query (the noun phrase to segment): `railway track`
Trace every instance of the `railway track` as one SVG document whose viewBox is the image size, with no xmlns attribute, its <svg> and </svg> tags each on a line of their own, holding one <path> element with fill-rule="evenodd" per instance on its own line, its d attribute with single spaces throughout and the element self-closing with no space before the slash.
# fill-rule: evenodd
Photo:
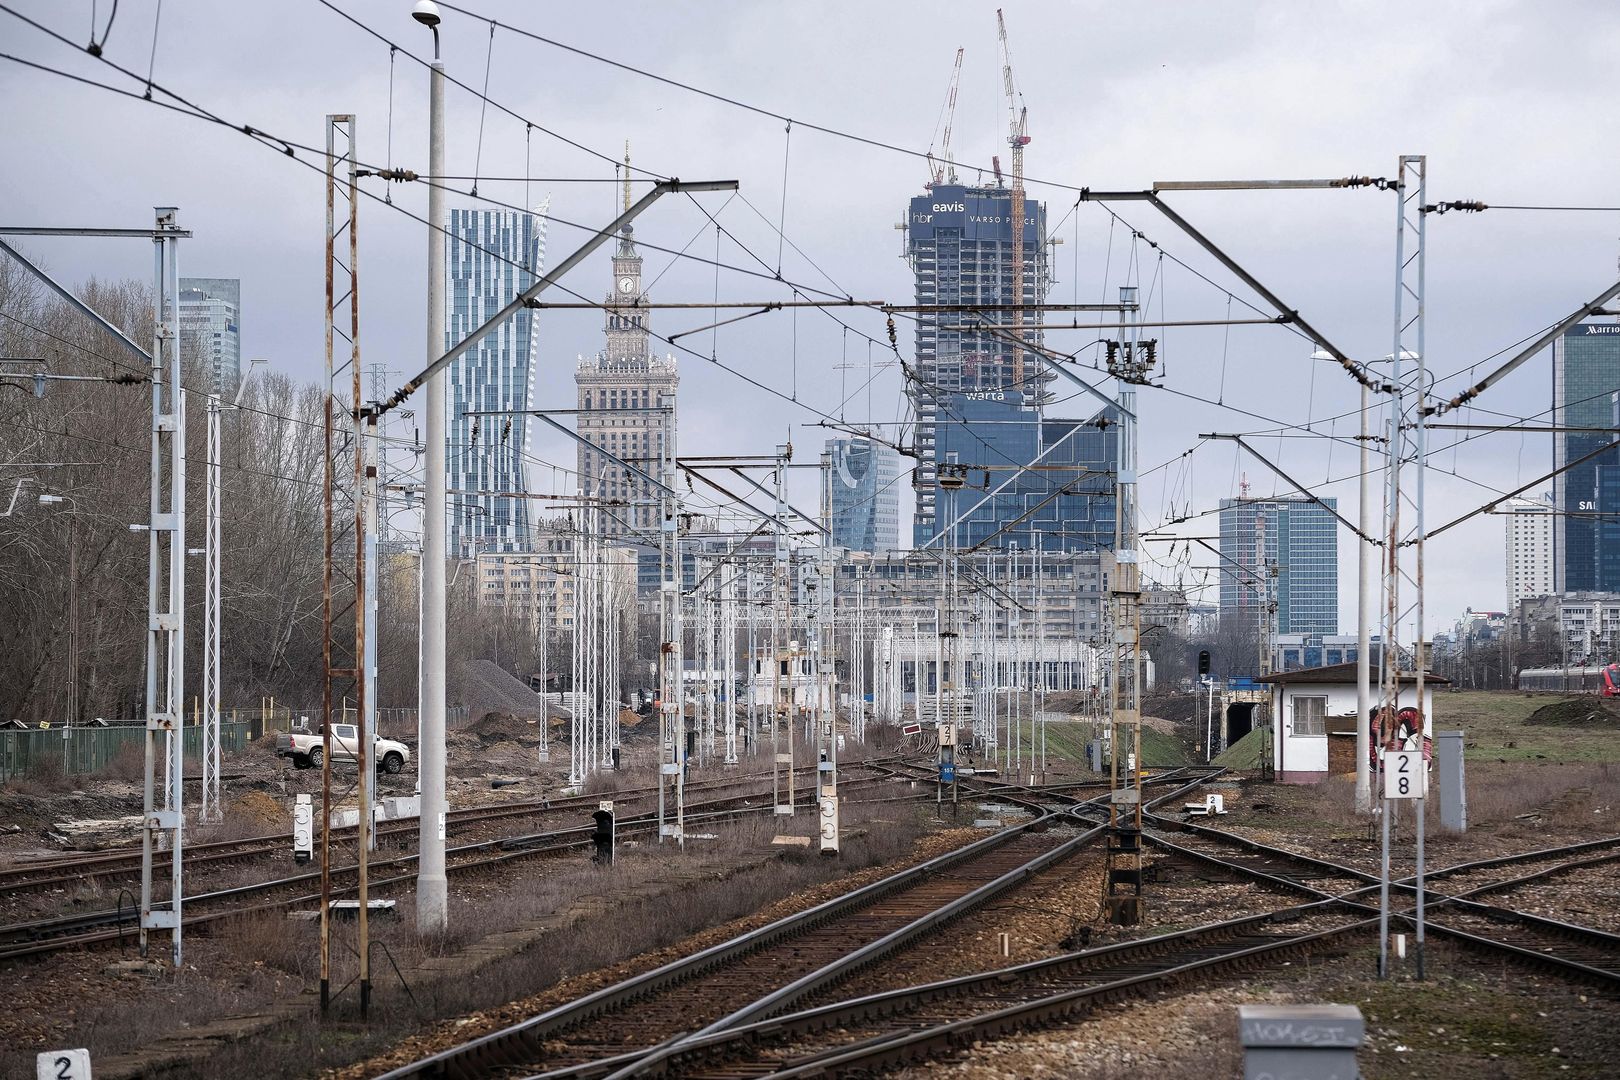
<svg viewBox="0 0 1620 1080">
<path fill-rule="evenodd" d="M 745 1077 L 802 1077 L 876 1071 L 963 1048 L 973 1043 L 1041 1024 L 1079 1018 L 1097 1003 L 1269 964 L 1297 955 L 1341 954 L 1355 936 L 1377 934 L 1374 910 L 1350 898 L 1366 894 L 1362 872 L 1300 854 L 1245 842 L 1226 858 L 1210 850 L 1215 830 L 1198 829 L 1197 862 L 1226 864 L 1233 872 L 1290 891 L 1322 894 L 1352 884 L 1347 893 L 1271 914 L 1252 916 L 1017 966 L 837 1002 L 694 1040 L 667 1055 L 667 1075 L 733 1080 Z M 1428 924 L 1434 935 L 1613 990 L 1620 989 L 1620 936 L 1483 905 L 1466 899 L 1613 859 L 1619 837 L 1441 868 L 1433 876 L 1441 880 L 1551 860 L 1552 865 L 1431 901 L 1443 921 Z M 621 1058 L 606 1071 L 634 1075 L 643 1070 L 637 1061 Z M 1395 918 L 1411 924 L 1415 915 L 1397 910 Z"/>
<path fill-rule="evenodd" d="M 38 956 L 68 949 L 120 941 L 131 930 L 136 914 L 134 903 L 113 909 L 23 922 L 0 927 L 0 962 Z M 284 910 L 319 903 L 319 871 L 313 871 L 185 897 L 185 925 L 189 928 L 249 914 Z M 592 825 L 580 826 L 459 845 L 447 849 L 447 873 L 462 874 L 494 868 L 515 861 L 591 847 Z M 688 804 L 688 829 L 747 815 L 773 812 L 768 793 L 751 792 Z M 392 888 L 414 886 L 414 872 L 405 872 L 418 858 L 414 853 L 370 859 L 372 893 L 381 894 Z M 656 836 L 659 821 L 655 812 L 620 818 L 616 828 L 621 836 Z M 345 882 L 358 870 L 353 863 L 332 868 L 334 899 L 350 895 L 356 887 Z M 252 902 L 275 892 L 291 892 L 286 896 Z M 214 910 L 197 911 L 194 906 L 218 907 Z"/>
<path fill-rule="evenodd" d="M 1301 955 L 1341 955 L 1354 935 L 1375 928 L 1376 920 L 1336 913 L 1319 904 L 1246 917 L 944 980 L 923 982 L 691 1037 L 667 1049 L 656 1062 L 647 1055 L 622 1055 L 571 1071 L 542 1074 L 553 1080 L 653 1074 L 721 1080 L 761 1077 L 832 1076 L 874 1071 L 949 1051 L 973 1042 L 1045 1023 L 1075 1019 L 1099 1004 L 1189 981 L 1249 970 Z"/>
<path fill-rule="evenodd" d="M 388 1078 L 522 1075 L 542 1067 L 544 1077 L 604 1076 L 614 1071 L 603 1064 L 635 1063 L 637 1068 L 663 1068 L 662 1055 L 690 1039 L 758 1022 L 829 989 L 859 970 L 880 962 L 888 964 L 909 945 L 1067 858 L 1102 833 L 1101 827 L 1084 827 L 1067 806 L 1055 811 L 1041 805 L 1052 793 L 1026 789 L 1021 796 L 1000 790 L 995 796 L 1035 812 L 1034 819 L 806 911 L 559 1007 L 531 1019 L 389 1073 Z M 1171 793 L 1172 798 L 1205 781 L 1200 775 Z M 1064 834 L 1051 832 L 1053 824 L 1068 826 Z"/>
<path fill-rule="evenodd" d="M 754 950 L 754 964 L 711 975 L 705 964 L 724 960 L 704 953 L 590 996 L 526 1022 L 388 1074 L 389 1080 L 406 1077 L 537 1074 L 550 1080 L 666 1075 L 710 1078 L 829 1076 L 881 1070 L 1039 1024 L 1080 1017 L 1099 1003 L 1262 967 L 1296 955 L 1342 955 L 1356 936 L 1376 933 L 1376 877 L 1357 868 L 1150 813 L 1149 842 L 1178 857 L 1308 899 L 1292 907 L 1018 965 L 818 1004 L 854 966 L 878 959 L 844 935 L 818 937 L 804 948 L 801 967 L 787 969 L 767 993 L 760 974 L 782 968 L 782 944 L 737 940 L 715 949 Z M 1429 879 L 1470 887 L 1430 897 L 1431 933 L 1620 990 L 1620 936 L 1539 918 L 1472 899 L 1620 857 L 1617 838 L 1439 868 Z M 926 960 L 891 949 L 882 971 L 886 981 L 926 978 Z M 986 784 L 984 796 L 1051 802 L 1059 793 Z M 1214 776 L 1207 773 L 1150 801 L 1147 809 L 1167 803 Z M 1095 799 L 1037 820 L 1074 818 L 1099 809 Z M 1505 872 L 1509 876 L 1476 884 L 1478 877 Z M 1396 910 L 1395 919 L 1412 921 L 1411 910 Z M 1087 840 L 1102 831 L 1096 826 L 1078 836 Z"/>
<path fill-rule="evenodd" d="M 138 874 L 141 863 L 140 849 L 119 849 L 20 864 L 0 870 L 0 895 L 12 896 L 65 887 L 93 879 L 113 880 Z M 476 825 L 574 810 L 594 810 L 601 799 L 609 796 L 616 801 L 633 803 L 657 797 L 657 787 L 649 786 L 609 793 L 516 801 L 448 810 L 450 832 L 464 832 Z M 238 839 L 188 844 L 183 853 L 186 872 L 289 852 L 290 821 L 288 831 Z M 744 776 L 707 778 L 688 783 L 688 791 L 707 792 L 769 779 L 770 773 L 755 773 Z M 379 845 L 393 838 L 411 840 L 418 834 L 418 823 L 412 819 L 379 823 L 377 831 Z M 353 840 L 355 827 L 333 829 L 333 839 Z M 811 780 L 815 774 L 812 767 L 794 771 Z M 861 778 L 850 778 L 843 783 L 856 783 Z"/>
<path fill-rule="evenodd" d="M 1425 930 L 1430 934 L 1524 962 L 1613 991 L 1620 991 L 1620 935 L 1483 902 L 1473 899 L 1619 858 L 1620 836 L 1442 867 L 1426 875 Z M 1147 833 L 1147 842 L 1169 853 L 1275 887 L 1324 899 L 1365 914 L 1376 913 L 1379 879 L 1362 871 L 1211 828 L 1182 824 L 1182 833 L 1175 841 L 1159 833 Z M 1415 929 L 1415 880 L 1407 878 L 1392 882 L 1392 919 Z M 1547 863 L 1534 870 L 1452 892 L 1435 891 L 1433 883 L 1507 869 L 1514 870 L 1533 863 Z M 1224 844 L 1230 849 L 1225 855 L 1214 849 Z"/>
</svg>

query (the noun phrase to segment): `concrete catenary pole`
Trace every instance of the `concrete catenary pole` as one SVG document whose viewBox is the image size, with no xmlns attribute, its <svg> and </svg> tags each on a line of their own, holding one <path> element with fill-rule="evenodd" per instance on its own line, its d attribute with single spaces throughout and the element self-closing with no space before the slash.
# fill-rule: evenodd
<svg viewBox="0 0 1620 1080">
<path fill-rule="evenodd" d="M 1361 535 L 1358 541 L 1358 576 L 1356 698 L 1357 703 L 1355 792 L 1357 812 L 1370 814 L 1373 808 L 1371 785 L 1371 734 L 1369 724 L 1371 701 L 1370 672 L 1370 622 L 1373 616 L 1371 594 L 1374 573 L 1372 564 L 1373 546 L 1368 537 L 1372 536 L 1372 521 L 1368 389 L 1364 383 L 1361 387 L 1361 415 L 1358 528 Z"/>
<path fill-rule="evenodd" d="M 445 375 L 442 371 L 427 378 L 424 470 L 422 640 L 419 706 L 421 717 L 419 760 L 421 792 L 417 905 L 417 931 L 422 934 L 441 934 L 447 927 L 448 915 L 445 858 L 445 737 L 446 471 L 446 402 Z M 445 351 L 445 295 L 447 214 L 442 187 L 435 183 L 429 186 L 427 358 L 431 363 Z M 440 18 L 436 5 L 425 0 L 414 7 L 413 17 L 433 30 L 435 55 L 431 65 L 429 176 L 444 176 L 444 103 L 445 71 L 439 54 L 438 25 Z"/>
</svg>

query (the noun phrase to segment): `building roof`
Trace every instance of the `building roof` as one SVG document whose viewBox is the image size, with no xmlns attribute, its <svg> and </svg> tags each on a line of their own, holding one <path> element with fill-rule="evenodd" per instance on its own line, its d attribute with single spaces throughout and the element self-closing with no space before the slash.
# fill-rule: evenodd
<svg viewBox="0 0 1620 1080">
<path fill-rule="evenodd" d="M 1259 682 L 1276 684 L 1305 683 L 1323 684 L 1336 683 L 1354 683 L 1356 679 L 1356 662 L 1338 664 L 1277 673 L 1259 678 Z M 1426 684 L 1449 685 L 1450 680 L 1432 672 L 1426 672 L 1423 677 Z M 1400 683 L 1407 686 L 1416 682 L 1416 672 L 1406 671 L 1399 674 Z M 1372 673 L 1375 689 L 1377 685 L 1378 673 L 1375 669 Z"/>
</svg>

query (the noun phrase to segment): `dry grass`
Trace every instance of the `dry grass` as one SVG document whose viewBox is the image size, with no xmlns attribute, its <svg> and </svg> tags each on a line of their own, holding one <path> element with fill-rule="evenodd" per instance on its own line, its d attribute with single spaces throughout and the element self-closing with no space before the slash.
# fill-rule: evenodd
<svg viewBox="0 0 1620 1080">
<path fill-rule="evenodd" d="M 1470 830 L 1530 825 L 1576 831 L 1615 832 L 1615 818 L 1620 816 L 1620 766 L 1610 764 L 1524 765 L 1471 762 L 1466 767 L 1467 820 Z M 1309 815 L 1292 815 L 1288 826 L 1295 832 L 1353 835 L 1376 830 L 1376 822 L 1355 813 L 1354 777 L 1334 775 L 1301 792 L 1300 798 L 1309 800 Z M 1439 797 L 1432 774 L 1430 796 L 1426 801 L 1426 823 L 1430 830 L 1439 830 Z M 1412 821 L 1404 813 L 1396 826 L 1398 835 L 1410 836 Z"/>
<path fill-rule="evenodd" d="M 1468 809 L 1470 823 L 1492 824 L 1532 818 L 1542 823 L 1573 828 L 1599 828 L 1612 833 L 1614 816 L 1620 809 L 1620 766 L 1604 763 L 1572 765 L 1510 766 L 1470 765 Z"/>
<path fill-rule="evenodd" d="M 44 756 L 35 762 L 26 774 L 9 779 L 4 785 L 4 790 L 12 794 L 40 797 L 64 793 L 75 789 L 76 780 L 64 771 L 61 761 L 56 756 Z"/>
</svg>

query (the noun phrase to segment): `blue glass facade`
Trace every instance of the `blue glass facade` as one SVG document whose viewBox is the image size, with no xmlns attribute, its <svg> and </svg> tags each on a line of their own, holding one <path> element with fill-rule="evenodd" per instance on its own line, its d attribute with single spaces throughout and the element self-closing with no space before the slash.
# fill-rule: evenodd
<svg viewBox="0 0 1620 1080">
<path fill-rule="evenodd" d="M 833 545 L 853 551 L 884 552 L 899 549 L 899 479 L 901 472 L 900 454 L 866 438 L 827 440 L 825 450 L 832 460 L 826 493 Z"/>
<path fill-rule="evenodd" d="M 1557 479 L 1557 515 L 1554 520 L 1555 578 L 1559 592 L 1620 590 L 1620 496 L 1620 451 L 1611 450 L 1565 470 Z M 1620 428 L 1620 410 L 1615 399 L 1620 387 L 1620 323 L 1584 323 L 1569 330 L 1554 346 L 1554 426 L 1605 428 L 1608 432 L 1568 432 L 1555 435 L 1555 467 L 1562 468 L 1612 441 L 1614 429 Z"/>
<path fill-rule="evenodd" d="M 528 418 L 522 411 L 532 408 L 535 350 L 534 313 L 525 309 L 516 313 L 450 366 L 447 381 L 448 549 L 452 557 L 469 558 L 481 552 L 527 551 L 535 539 L 530 501 L 513 495 L 527 492 Z M 490 318 L 536 280 L 544 255 L 545 218 L 541 215 L 500 210 L 451 210 L 446 250 L 448 298 L 446 348 L 454 346 Z M 497 414 L 478 417 L 466 415 L 479 409 Z"/>
<path fill-rule="evenodd" d="M 1336 634 L 1338 630 L 1337 520 L 1328 508 L 1336 509 L 1336 499 L 1324 499 L 1322 504 L 1302 498 L 1221 500 L 1220 511 L 1220 574 L 1221 618 L 1245 621 L 1259 619 L 1266 591 L 1262 567 L 1276 566 L 1277 633 L 1283 634 Z"/>
<path fill-rule="evenodd" d="M 965 486 L 953 493 L 939 489 L 935 477 L 932 493 L 940 505 L 939 529 L 964 512 L 973 511 L 952 532 L 951 541 L 959 550 L 983 544 L 982 550 L 1018 549 L 1075 552 L 1113 549 L 1117 436 L 1114 410 L 1108 409 L 1087 420 L 1042 419 L 1038 408 L 1025 405 L 1018 391 L 947 395 L 936 428 L 937 461 L 966 468 Z M 919 519 L 914 526 L 914 542 L 921 546 L 937 532 L 933 521 Z M 1013 481 L 981 506 L 976 505 L 1011 476 Z M 1050 450 L 1033 470 L 1017 471 Z"/>
</svg>

